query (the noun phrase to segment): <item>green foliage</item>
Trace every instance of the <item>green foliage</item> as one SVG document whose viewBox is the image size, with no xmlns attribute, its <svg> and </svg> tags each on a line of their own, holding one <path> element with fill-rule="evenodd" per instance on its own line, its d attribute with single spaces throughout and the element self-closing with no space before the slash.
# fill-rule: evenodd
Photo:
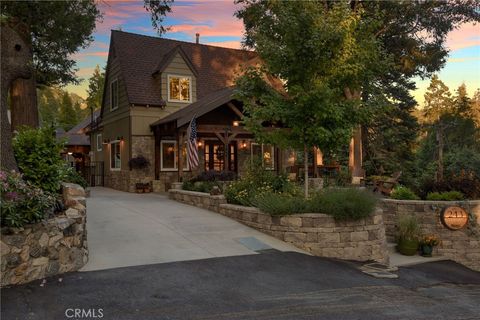
<svg viewBox="0 0 480 320">
<path fill-rule="evenodd" d="M 95 110 L 100 108 L 102 104 L 102 100 L 105 82 L 105 72 L 100 70 L 99 64 L 97 65 L 92 75 L 89 79 L 89 82 L 87 92 L 88 96 L 87 101 L 88 108 Z"/>
<path fill-rule="evenodd" d="M 366 191 L 354 188 L 329 188 L 321 191 L 312 196 L 309 200 L 296 195 L 273 193 L 269 192 L 256 197 L 252 202 L 257 207 L 264 212 L 274 215 L 284 215 L 302 213 L 323 213 L 331 215 L 337 220 L 356 220 L 367 217 L 374 211 L 376 203 L 376 198 L 370 193 Z"/>
<path fill-rule="evenodd" d="M 62 181 L 65 182 L 74 183 L 79 185 L 83 187 L 84 189 L 88 187 L 88 184 L 84 177 L 81 176 L 73 167 L 65 166 L 64 165 L 62 172 Z"/>
<path fill-rule="evenodd" d="M 1 196 L 0 209 L 0 216 L 1 226 L 20 227 L 25 224 L 38 222 L 46 216 L 55 203 L 56 200 L 54 196 L 24 181 L 19 173 L 13 171 L 9 173 L 0 170 L 0 192 Z"/>
<path fill-rule="evenodd" d="M 101 14 L 94 0 L 83 0 L 81 1 L 2 1 L 0 7 L 3 16 L 21 21 L 26 24 L 30 34 L 33 48 L 35 75 L 37 82 L 45 85 L 74 83 L 78 82 L 75 73 L 75 60 L 71 57 L 80 48 L 86 48 L 93 39 L 92 34 L 95 28 L 96 20 L 101 18 Z"/>
<path fill-rule="evenodd" d="M 299 193 L 298 188 L 291 182 L 285 174 L 276 175 L 276 174 L 263 168 L 259 162 L 255 161 L 253 163 L 248 165 L 241 179 L 233 182 L 225 188 L 224 193 L 228 203 L 245 205 L 248 206 L 252 205 L 255 198 L 267 193 L 279 193 L 295 195 Z"/>
<path fill-rule="evenodd" d="M 64 177 L 65 171 L 65 164 L 59 153 L 63 148 L 63 144 L 56 140 L 54 129 L 46 127 L 41 129 L 24 128 L 16 135 L 13 141 L 13 147 L 15 156 L 20 170 L 23 174 L 25 180 L 29 182 L 36 187 L 40 188 L 45 191 L 55 193 L 59 191 L 61 186 L 61 182 Z"/>
<path fill-rule="evenodd" d="M 75 109 L 73 105 L 73 103 L 68 93 L 66 92 L 65 91 L 62 97 L 62 102 L 60 106 L 59 115 L 59 125 L 66 131 L 67 131 L 74 127 L 79 121 L 76 110 Z"/>
<path fill-rule="evenodd" d="M 311 198 L 309 212 L 318 212 L 332 215 L 337 220 L 345 220 L 349 219 L 356 220 L 367 217 L 373 213 L 377 200 L 373 194 L 367 191 L 356 188 L 326 188 Z"/>
<path fill-rule="evenodd" d="M 464 195 L 460 192 L 456 191 L 449 191 L 447 192 L 431 192 L 427 194 L 426 200 L 439 201 L 453 201 L 462 200 L 464 199 Z"/>
<path fill-rule="evenodd" d="M 407 187 L 403 186 L 396 186 L 392 191 L 390 195 L 391 198 L 401 200 L 416 200 L 420 199 L 412 190 Z"/>
<path fill-rule="evenodd" d="M 70 93 L 58 87 L 44 87 L 37 90 L 37 102 L 39 111 L 41 127 L 50 126 L 56 127 L 63 126 L 67 123 L 67 128 L 77 124 L 81 120 L 85 118 L 88 114 L 88 109 L 80 109 L 84 99 L 73 93 Z M 66 114 L 68 108 L 70 114 Z M 68 104 L 65 107 L 64 103 Z"/>
<path fill-rule="evenodd" d="M 191 181 L 186 181 L 182 183 L 182 189 L 185 190 L 194 191 L 199 192 L 210 193 L 214 186 L 219 187 L 220 190 L 222 190 L 222 185 L 219 183 L 215 181 L 195 181 L 197 182 Z"/>
<path fill-rule="evenodd" d="M 166 32 L 169 28 L 163 27 L 162 23 L 167 13 L 171 12 L 171 7 L 174 0 L 144 0 L 144 6 L 147 11 L 151 14 L 151 19 L 152 25 L 159 35 L 161 35 Z"/>
<path fill-rule="evenodd" d="M 418 240 L 420 233 L 420 227 L 418 221 L 416 217 L 412 215 L 400 215 L 397 220 L 397 240 L 402 241 L 402 240 L 413 241 Z"/>
</svg>

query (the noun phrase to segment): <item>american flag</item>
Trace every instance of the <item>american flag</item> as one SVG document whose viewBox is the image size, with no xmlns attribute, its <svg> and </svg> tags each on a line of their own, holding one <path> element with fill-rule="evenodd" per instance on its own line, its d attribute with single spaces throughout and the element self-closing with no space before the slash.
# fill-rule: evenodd
<svg viewBox="0 0 480 320">
<path fill-rule="evenodd" d="M 197 167 L 199 163 L 198 151 L 197 144 L 197 135 L 196 116 L 194 115 L 191 121 L 187 131 L 188 141 L 187 140 L 188 156 L 188 164 L 190 169 L 193 169 Z"/>
</svg>

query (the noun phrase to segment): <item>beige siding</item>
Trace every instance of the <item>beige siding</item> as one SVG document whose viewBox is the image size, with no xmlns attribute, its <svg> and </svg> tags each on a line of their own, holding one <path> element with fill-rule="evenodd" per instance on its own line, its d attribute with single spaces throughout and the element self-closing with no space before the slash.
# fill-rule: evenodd
<svg viewBox="0 0 480 320">
<path fill-rule="evenodd" d="M 121 143 L 121 170 L 129 170 L 128 166 L 128 162 L 130 158 L 130 123 L 127 112 L 127 117 L 120 119 L 108 124 L 104 124 L 103 131 L 103 138 L 111 141 L 115 140 L 119 137 L 123 137 L 123 141 Z M 104 152 L 105 170 L 110 170 L 110 146 L 111 145 L 108 144 L 104 145 Z"/>
<path fill-rule="evenodd" d="M 104 150 L 106 146 L 106 145 L 101 144 L 102 150 L 100 151 L 97 150 L 97 137 L 98 135 L 102 135 L 101 139 L 102 143 L 104 139 L 102 131 L 96 131 L 91 138 L 91 150 L 93 153 L 93 157 L 92 161 L 104 161 Z"/>
<path fill-rule="evenodd" d="M 166 101 L 168 106 L 177 107 L 186 107 L 189 103 L 168 102 L 168 75 L 174 75 L 189 76 L 192 78 L 192 82 L 191 103 L 196 102 L 196 78 L 186 63 L 183 59 L 180 54 L 177 53 L 173 59 L 170 64 L 164 71 L 161 75 L 161 92 L 162 96 Z"/>
<path fill-rule="evenodd" d="M 146 136 L 153 135 L 150 129 L 150 124 L 164 117 L 169 114 L 167 109 L 163 109 L 156 107 L 151 107 L 149 108 L 141 106 L 136 106 L 131 108 L 130 112 L 132 132 L 130 133 L 134 136 Z"/>
</svg>

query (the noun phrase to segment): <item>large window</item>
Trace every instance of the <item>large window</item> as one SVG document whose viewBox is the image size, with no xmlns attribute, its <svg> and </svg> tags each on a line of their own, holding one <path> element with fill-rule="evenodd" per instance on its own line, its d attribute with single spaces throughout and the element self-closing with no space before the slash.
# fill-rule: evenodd
<svg viewBox="0 0 480 320">
<path fill-rule="evenodd" d="M 162 140 L 161 143 L 161 171 L 174 171 L 178 170 L 177 146 L 177 142 L 174 140 Z M 189 170 L 187 158 L 187 144 L 185 143 L 182 149 L 182 152 L 183 170 Z"/>
<path fill-rule="evenodd" d="M 118 80 L 115 80 L 111 82 L 110 87 L 110 109 L 113 110 L 117 109 L 118 107 Z"/>
<path fill-rule="evenodd" d="M 121 154 L 120 141 L 115 141 L 110 143 L 110 166 L 111 170 L 120 170 L 121 168 Z"/>
<path fill-rule="evenodd" d="M 275 147 L 272 145 L 268 144 L 264 144 L 252 143 L 251 146 L 251 151 L 252 159 L 255 158 L 260 158 L 262 159 L 262 163 L 265 169 L 270 170 L 274 170 L 275 168 L 274 164 L 275 152 Z"/>
<path fill-rule="evenodd" d="M 168 75 L 168 100 L 174 102 L 191 102 L 191 77 Z"/>
<path fill-rule="evenodd" d="M 97 151 L 102 151 L 102 146 L 103 148 L 102 142 L 103 144 L 102 139 L 102 134 L 98 134 L 96 137 L 96 143 Z"/>
</svg>

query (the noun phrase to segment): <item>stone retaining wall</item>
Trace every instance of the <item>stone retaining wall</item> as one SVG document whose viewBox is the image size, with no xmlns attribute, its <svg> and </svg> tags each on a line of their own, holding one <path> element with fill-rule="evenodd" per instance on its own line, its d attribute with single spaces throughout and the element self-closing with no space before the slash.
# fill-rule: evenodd
<svg viewBox="0 0 480 320">
<path fill-rule="evenodd" d="M 263 213 L 256 208 L 227 204 L 223 196 L 214 196 L 204 193 L 181 190 L 169 190 L 170 198 L 182 202 L 215 211 L 234 219 L 246 225 L 284 241 L 288 242 L 317 256 L 328 257 L 351 260 L 364 261 L 373 260 L 384 263 L 388 263 L 388 255 L 381 209 L 379 209 L 370 217 L 356 221 L 335 221 L 332 216 L 324 214 L 300 214 L 284 216 L 272 216 Z"/>
<path fill-rule="evenodd" d="M 66 272 L 79 270 L 88 260 L 87 234 L 86 227 L 86 209 L 85 192 L 80 186 L 72 184 L 63 184 L 63 191 L 64 199 L 67 207 L 66 211 L 43 222 L 25 226 L 21 228 L 3 228 L 0 243 L 1 251 L 1 286 L 26 283 L 31 281 Z"/>
<path fill-rule="evenodd" d="M 391 242 L 395 242 L 396 222 L 399 216 L 404 214 L 415 215 L 418 219 L 422 234 L 427 235 L 435 235 L 439 237 L 442 242 L 439 246 L 435 248 L 434 254 L 441 255 L 480 272 L 480 201 L 428 201 L 406 200 L 383 199 L 379 205 L 383 210 L 383 214 L 387 240 Z M 440 215 L 443 209 L 448 206 L 458 206 L 462 207 L 472 214 L 469 225 L 460 230 L 455 231 L 447 229 L 441 222 Z"/>
</svg>

